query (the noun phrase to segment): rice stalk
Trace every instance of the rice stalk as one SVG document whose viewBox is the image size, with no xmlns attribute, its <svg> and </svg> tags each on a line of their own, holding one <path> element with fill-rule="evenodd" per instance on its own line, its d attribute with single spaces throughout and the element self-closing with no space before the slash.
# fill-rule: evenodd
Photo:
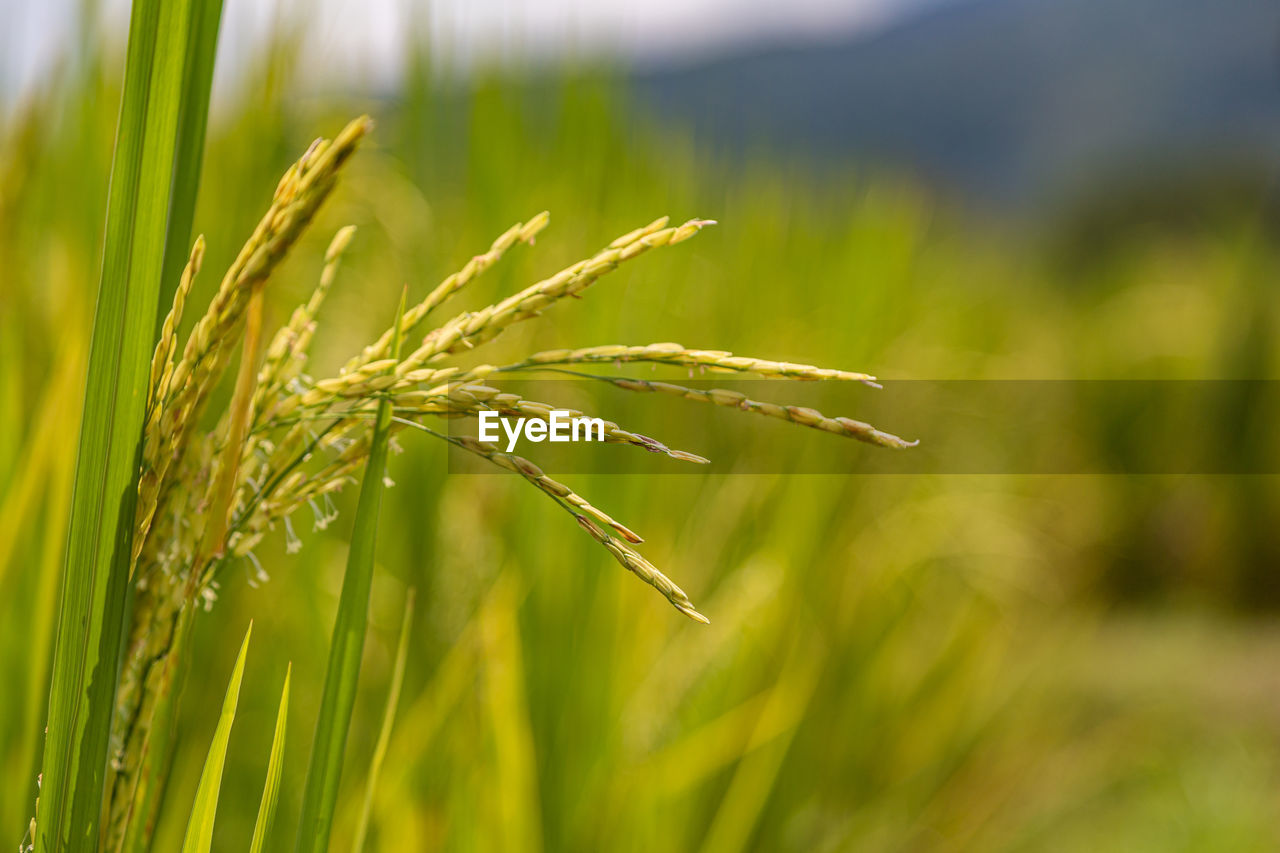
<svg viewBox="0 0 1280 853">
<path fill-rule="evenodd" d="M 519 243 L 534 244 L 537 235 L 550 223 L 549 212 L 543 211 L 526 223 L 517 223 L 497 238 L 487 252 L 474 257 L 460 270 L 447 277 L 431 291 L 423 301 L 407 310 L 397 327 L 401 336 L 407 336 L 435 309 L 500 260 L 510 248 Z M 343 368 L 342 373 L 347 373 L 369 362 L 386 356 L 396 331 L 394 327 L 383 333 L 375 343 L 367 347 Z"/>
<path fill-rule="evenodd" d="M 691 349 L 677 343 L 655 343 L 639 346 L 610 345 L 569 350 L 565 349 L 539 352 L 519 362 L 500 366 L 485 365 L 466 372 L 468 377 L 484 378 L 492 373 L 535 369 L 552 365 L 604 363 L 616 365 L 633 362 L 649 363 L 688 367 L 718 373 L 747 373 L 769 378 L 784 378 L 811 381 L 833 380 L 859 382 L 878 387 L 873 375 L 800 364 L 739 356 L 727 351 Z"/>
<path fill-rule="evenodd" d="M 179 672 L 169 656 L 189 626 L 192 609 L 210 604 L 216 592 L 209 573 L 226 549 L 225 521 L 235 510 L 225 499 L 226 483 L 233 483 L 240 453 L 217 454 L 218 448 L 242 447 L 228 418 L 212 434 L 197 435 L 200 417 L 236 346 L 249 305 L 335 185 L 337 174 L 372 125 L 364 116 L 348 124 L 333 141 L 317 140 L 279 182 L 269 208 L 224 276 L 207 310 L 196 323 L 171 371 L 166 365 L 177 351 L 176 325 L 203 254 L 203 242 L 198 240 L 175 296 L 175 305 L 153 358 L 152 408 L 145 429 L 136 509 L 132 568 L 135 601 L 116 696 L 110 736 L 110 775 L 106 807 L 105 849 L 122 850 L 135 820 L 149 827 L 164 773 L 167 731 L 151 737 L 157 722 L 168 713 L 167 700 Z M 220 489 L 225 510 L 211 508 Z M 148 828 L 138 842 L 146 846 Z"/>
<path fill-rule="evenodd" d="M 295 850 L 323 853 L 328 850 L 331 830 L 367 631 L 377 529 L 386 472 L 392 414 L 389 400 L 380 401 L 371 437 L 365 477 L 362 483 L 331 643 L 327 670 L 304 790 Z M 392 347 L 392 365 L 400 353 L 407 288 L 396 314 Z"/>
<path fill-rule="evenodd" d="M 428 333 L 420 347 L 401 362 L 396 372 L 400 376 L 431 360 L 440 360 L 448 355 L 472 349 L 494 338 L 511 325 L 533 318 L 551 304 L 567 296 L 576 296 L 605 274 L 654 247 L 674 245 L 690 238 L 707 225 L 714 224 L 711 220 L 690 220 L 679 227 L 666 227 L 668 217 L 662 217 L 649 225 L 619 237 L 603 250 L 512 296 L 478 311 L 460 314 Z"/>
<path fill-rule="evenodd" d="M 695 218 L 672 228 L 665 217 L 623 235 L 595 254 L 487 307 L 458 314 L 425 333 L 419 347 L 401 356 L 398 342 L 516 245 L 533 242 L 550 220 L 545 213 L 510 228 L 417 303 L 403 309 L 386 333 L 351 356 L 336 375 L 314 379 L 305 373 L 310 344 L 321 327 L 320 312 L 355 229 L 343 227 L 332 239 L 313 295 L 271 336 L 261 329 L 259 306 L 270 276 L 333 188 L 344 164 L 372 125 L 366 117 L 351 122 L 333 141 L 319 140 L 285 173 L 264 216 L 222 279 L 207 308 L 180 349 L 175 334 L 205 252 L 202 239 L 193 247 L 153 355 L 136 507 L 132 582 L 135 599 L 111 732 L 111 781 L 106 808 L 108 849 L 146 849 L 164 782 L 175 688 L 187 660 L 187 637 L 197 613 L 213 606 L 229 565 L 244 565 L 252 585 L 268 580 L 254 553 L 268 532 L 283 526 L 288 551 L 302 546 L 294 525 L 299 515 L 321 529 L 336 516 L 331 496 L 366 472 L 362 493 L 380 490 L 387 443 L 406 428 L 426 432 L 523 478 L 569 513 L 612 557 L 695 621 L 707 622 L 684 591 L 633 547 L 643 541 L 637 534 L 522 457 L 467 436 L 445 435 L 429 426 L 433 419 L 473 418 L 486 411 L 546 421 L 555 407 L 488 384 L 538 371 L 566 371 L 573 366 L 652 364 L 722 374 L 876 384 L 871 375 L 666 344 L 543 351 L 502 364 L 466 368 L 449 362 L 568 296 L 576 296 L 616 267 L 654 248 L 679 244 L 712 222 Z M 370 565 L 356 570 L 352 599 L 335 629 L 335 645 L 298 842 L 300 848 L 321 849 L 327 836 L 358 664 L 361 591 L 369 580 Z M 886 447 L 903 448 L 913 444 L 852 419 L 828 417 L 811 409 L 754 401 L 735 393 L 618 376 L 579 374 L 635 392 L 667 394 L 771 417 Z M 708 461 L 602 418 L 606 439 L 686 461 Z M 232 404 L 211 428 L 203 414 L 238 346 L 242 354 Z M 359 540 L 359 554 L 371 554 L 372 526 L 363 512 Z"/>
<path fill-rule="evenodd" d="M 844 417 L 828 417 L 814 408 L 757 401 L 749 398 L 741 392 L 727 389 L 697 389 L 669 382 L 604 376 L 581 373 L 571 373 L 578 377 L 602 381 L 624 390 L 642 393 L 661 393 L 688 400 L 745 411 L 764 416 L 779 419 L 818 430 L 855 439 L 861 442 L 891 449 L 905 449 L 918 446 L 919 440 L 908 440 L 878 429 L 867 423 Z"/>
</svg>

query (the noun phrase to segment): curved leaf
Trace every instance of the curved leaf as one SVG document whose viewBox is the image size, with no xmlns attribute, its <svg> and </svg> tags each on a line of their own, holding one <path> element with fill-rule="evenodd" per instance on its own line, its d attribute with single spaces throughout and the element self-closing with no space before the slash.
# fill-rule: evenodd
<svg viewBox="0 0 1280 853">
<path fill-rule="evenodd" d="M 270 834 L 274 820 L 283 768 L 283 758 L 288 711 L 291 671 L 291 664 L 287 670 L 278 711 L 264 789 L 249 853 L 261 853 Z"/>
<path fill-rule="evenodd" d="M 182 849 L 183 853 L 208 853 L 211 847 L 214 826 L 224 764 L 232 726 L 235 718 L 246 655 L 252 630 L 251 624 L 243 642 L 231 678 L 221 713 L 199 782 Z"/>
</svg>

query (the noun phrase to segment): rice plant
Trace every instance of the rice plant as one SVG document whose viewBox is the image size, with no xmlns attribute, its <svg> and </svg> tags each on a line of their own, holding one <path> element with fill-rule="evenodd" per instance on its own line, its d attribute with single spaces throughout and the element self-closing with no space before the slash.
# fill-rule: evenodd
<svg viewBox="0 0 1280 853">
<path fill-rule="evenodd" d="M 682 585 L 713 625 L 673 620 L 536 490 L 496 477 L 440 477 L 439 439 L 403 430 L 381 525 L 367 649 L 332 835 L 335 849 L 347 845 L 369 800 L 368 849 L 792 850 L 1074 847 L 1175 848 L 1191 836 L 1221 849 L 1275 849 L 1273 729 L 1266 721 L 1267 620 L 1187 622 L 1163 607 L 1094 626 L 1093 600 L 1062 595 L 1113 571 L 1110 543 L 1125 541 L 1124 564 L 1233 596 L 1268 528 L 1249 523 L 1276 503 L 1258 477 L 1181 483 L 1166 503 L 1160 484 L 1119 479 L 774 477 L 711 476 L 572 478 L 573 488 L 652 541 L 635 547 Z M 563 113 L 520 111 L 519 80 L 504 77 L 460 96 L 474 119 L 460 134 L 435 123 L 447 93 L 407 73 L 377 152 L 364 152 L 264 293 L 270 312 L 304 301 L 328 238 L 349 220 L 362 224 L 318 318 L 306 372 L 326 377 L 389 323 L 401 280 L 418 295 L 521 215 L 550 205 L 558 216 L 534 253 L 519 246 L 456 297 L 467 309 L 496 300 L 629 228 L 635 212 L 704 211 L 732 222 L 611 276 L 586 305 L 559 305 L 475 354 L 504 364 L 553 347 L 658 338 L 943 378 L 1097 375 L 1199 376 L 1220 358 L 1256 358 L 1224 373 L 1268 376 L 1274 354 L 1238 335 L 1240 315 L 1275 325 L 1275 304 L 1264 299 L 1276 257 L 1247 219 L 1221 232 L 1142 233 L 1080 271 L 1029 258 L 930 196 L 862 174 L 828 177 L 817 191 L 771 160 L 729 174 L 680 134 L 629 114 L 625 94 L 603 80 L 555 82 Z M 9 701 L 1 711 L 5 838 L 15 844 L 26 830 L 36 790 L 75 447 L 117 91 L 107 52 L 90 82 L 74 77 L 0 129 L 0 256 L 10 285 L 0 288 L 0 399 L 13 417 L 0 434 L 0 564 Z M 308 536 L 309 506 L 290 517 L 307 544 L 302 561 L 283 557 L 284 522 L 252 549 L 274 576 L 265 592 L 246 589 L 247 556 L 228 563 L 214 611 L 179 651 L 184 697 L 152 725 L 177 738 L 153 849 L 181 850 L 245 622 L 257 617 L 221 787 L 216 848 L 292 848 L 352 499 L 344 492 L 340 522 Z M 330 126 L 329 107 L 270 90 L 250 66 L 214 128 L 207 179 L 196 222 L 209 238 L 202 277 L 187 295 L 179 347 L 305 130 Z M 423 589 L 402 696 L 376 786 L 371 783 L 402 590 Z M 635 400 L 669 412 L 690 365 L 622 363 Z M 154 342 L 190 254 L 193 234 L 171 238 L 178 269 L 161 274 L 162 305 L 138 336 L 143 396 Z M 1079 412 L 1055 425 L 1095 452 L 1111 446 L 1114 412 Z M 269 748 L 286 666 L 294 661 L 286 760 Z M 197 431 L 207 432 L 229 394 L 247 332 L 234 342 L 225 377 Z M 494 372 L 458 400 L 520 405 Z M 601 352 L 544 371 L 605 372 L 617 359 Z M 46 779 L 41 821 L 53 831 L 56 779 Z M 670 437 L 607 408 L 628 432 Z M 1198 547 L 1167 551 L 1168 533 L 1195 535 Z M 779 425 L 763 423 L 754 440 L 772 447 Z M 847 451 L 815 435 L 817 452 Z M 733 417 L 690 407 L 688 417 Z"/>
<path fill-rule="evenodd" d="M 225 274 L 212 300 L 180 348 L 177 332 L 204 255 L 204 238 L 196 239 L 162 328 L 150 367 L 129 574 L 134 599 L 112 722 L 103 838 L 107 849 L 145 849 L 156 816 L 172 743 L 168 721 L 183 667 L 191 665 L 185 644 L 195 613 L 211 609 L 230 562 L 243 559 L 253 566 L 255 580 L 267 580 L 253 551 L 269 528 L 283 524 L 295 548 L 291 516 L 309 510 L 316 527 L 333 519 L 331 495 L 352 480 L 376 447 L 374 425 L 379 408 L 389 413 L 388 433 L 412 429 L 451 444 L 521 476 L 559 505 L 624 567 L 655 588 L 678 610 L 698 621 L 707 621 L 682 589 L 635 550 L 641 537 L 524 459 L 486 442 L 433 429 L 432 421 L 495 411 L 546 420 L 553 408 L 486 384 L 499 378 L 594 364 L 650 364 L 770 377 L 874 383 L 868 375 L 663 344 L 597 347 L 536 353 L 507 363 L 465 368 L 450 364 L 451 356 L 470 351 L 569 296 L 575 296 L 620 265 L 654 248 L 680 244 L 711 223 L 696 219 L 671 227 L 665 218 L 624 234 L 591 256 L 480 311 L 458 313 L 427 332 L 412 351 L 399 356 L 394 341 L 414 335 L 441 305 L 518 244 L 531 243 L 550 221 L 546 212 L 514 226 L 399 317 L 379 339 L 354 355 L 336 376 L 315 379 L 304 370 L 321 307 L 355 229 L 343 228 L 333 237 L 316 291 L 271 338 L 259 360 L 260 291 L 334 186 L 341 169 L 372 125 L 366 117 L 351 122 L 332 140 L 317 140 L 281 179 L 267 211 Z M 736 392 L 695 390 L 672 383 L 603 376 L 627 391 L 667 393 L 775 417 L 886 447 L 907 447 L 903 440 L 848 418 L 830 418 L 810 409 L 751 401 Z M 201 424 L 215 390 L 242 343 L 241 370 L 232 404 L 208 431 Z M 605 439 L 695 463 L 706 461 L 606 421 Z"/>
<path fill-rule="evenodd" d="M 912 444 L 860 421 L 715 390 L 583 370 L 639 364 L 724 374 L 876 385 L 871 375 L 747 357 L 668 343 L 598 346 L 531 353 L 509 361 L 467 367 L 459 359 L 650 250 L 683 243 L 714 222 L 695 218 L 673 227 L 665 217 L 623 234 L 594 254 L 487 307 L 439 320 L 434 313 L 519 244 L 531 244 L 550 222 L 546 212 L 514 225 L 412 307 L 403 302 L 390 329 L 349 359 L 336 376 L 316 378 L 307 373 L 310 345 L 354 227 L 333 235 L 315 291 L 271 337 L 264 336 L 263 295 L 269 281 L 332 191 L 345 165 L 373 126 L 366 116 L 350 122 L 331 140 L 317 139 L 279 180 L 269 205 L 184 340 L 178 334 L 206 254 L 203 236 L 187 251 L 221 5 L 215 0 L 140 0 L 134 6 L 109 212 L 105 259 L 91 351 L 40 793 L 28 838 L 35 850 L 149 850 L 172 763 L 179 689 L 193 661 L 191 634 L 197 614 L 211 610 L 231 564 L 249 564 L 254 585 L 268 578 L 254 551 L 269 530 L 282 525 L 291 552 L 300 545 L 291 519 L 309 511 L 317 529 L 334 520 L 333 494 L 365 472 L 296 839 L 298 849 L 327 849 L 367 623 L 376 527 L 389 441 L 411 429 L 521 476 L 568 513 L 594 541 L 688 617 L 707 623 L 685 592 L 637 551 L 641 537 L 527 460 L 486 441 L 440 429 L 440 422 L 494 412 L 551 421 L 553 405 L 511 393 L 490 383 L 540 373 L 591 377 L 630 392 L 665 394 L 785 420 L 883 447 L 904 448 Z M 220 783 L 248 647 L 246 635 L 191 812 L 184 849 L 207 850 L 211 843 Z M 267 844 L 279 789 L 288 683 L 286 679 L 253 846 Z M 601 418 L 603 439 L 695 464 L 708 461 Z M 238 368 L 230 404 L 214 419 L 208 413 L 238 352 Z M 154 308 L 173 289 L 163 320 Z M 147 365 L 151 327 L 160 331 Z"/>
<path fill-rule="evenodd" d="M 478 439 L 442 430 L 439 422 L 491 411 L 547 420 L 554 407 L 504 391 L 489 382 L 575 366 L 645 364 L 787 379 L 874 382 L 872 375 L 746 357 L 666 343 L 543 351 L 505 363 L 463 367 L 449 363 L 587 287 L 650 249 L 677 245 L 712 223 L 696 218 L 674 227 L 664 218 L 624 234 L 594 254 L 480 311 L 459 313 L 421 334 L 421 328 L 448 299 L 519 244 L 531 244 L 550 221 L 545 212 L 513 226 L 415 305 L 404 310 L 381 337 L 355 354 L 335 377 L 312 378 L 305 369 L 324 301 L 355 229 L 344 227 L 332 239 L 315 292 L 271 338 L 257 362 L 255 298 L 333 187 L 340 171 L 372 126 L 363 116 L 347 125 L 333 140 L 317 140 L 280 181 L 268 210 L 222 279 L 213 299 L 180 348 L 176 333 L 203 260 L 204 239 L 195 242 L 153 356 L 138 492 L 131 575 L 136 597 L 112 726 L 106 838 L 109 849 L 119 849 L 137 825 L 153 825 L 170 744 L 164 727 L 181 667 L 189 664 L 182 646 L 196 612 L 211 610 L 230 563 L 248 560 L 255 582 L 268 579 L 253 551 L 268 530 L 283 524 L 292 551 L 300 545 L 291 518 L 303 512 L 321 529 L 334 519 L 333 493 L 347 485 L 370 459 L 379 409 L 389 412 L 389 434 L 412 430 L 462 449 L 522 477 L 555 502 L 624 567 L 660 592 L 677 610 L 698 621 L 707 621 L 682 589 L 635 550 L 642 538 L 566 486 L 545 475 L 533 462 Z M 800 407 L 753 401 L 736 392 L 694 389 L 668 382 L 601 376 L 626 391 L 664 393 L 777 418 L 884 447 L 905 448 L 911 443 L 861 422 Z M 243 337 L 242 365 L 254 365 L 250 387 L 238 380 L 232 404 L 209 431 L 202 429 L 202 416 Z M 604 439 L 694 463 L 707 461 L 606 421 Z M 399 355 L 396 341 L 422 335 L 415 349 Z"/>
</svg>

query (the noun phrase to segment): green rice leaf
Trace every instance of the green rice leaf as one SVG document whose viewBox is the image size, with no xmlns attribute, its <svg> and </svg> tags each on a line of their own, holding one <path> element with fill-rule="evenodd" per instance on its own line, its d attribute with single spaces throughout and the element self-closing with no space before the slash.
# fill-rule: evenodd
<svg viewBox="0 0 1280 853">
<path fill-rule="evenodd" d="M 204 145 L 187 101 L 196 83 L 188 84 L 191 52 L 212 56 L 208 42 L 216 39 L 217 19 L 209 12 L 209 0 L 137 0 L 133 7 L 108 206 L 103 262 L 90 350 L 52 672 L 35 845 L 36 852 L 86 849 L 97 837 L 106 774 L 109 734 L 124 628 L 130 600 L 129 570 L 140 437 L 144 419 L 149 368 L 170 216 L 191 218 L 173 204 L 190 205 L 195 200 L 191 174 L 176 174 L 184 105 L 192 116 L 192 129 L 182 146 Z"/>
<path fill-rule="evenodd" d="M 252 630 L 252 623 L 244 638 L 228 687 L 221 713 L 199 782 L 182 849 L 184 853 L 208 853 L 211 845 L 223 771 L 231 730 L 234 722 L 247 651 Z"/>
<path fill-rule="evenodd" d="M 267 840 L 270 835 L 275 815 L 283 769 L 283 758 L 288 711 L 291 671 L 291 664 L 287 671 L 278 711 L 264 789 L 257 818 L 250 848 L 250 853 L 262 853 Z"/>
<path fill-rule="evenodd" d="M 352 849 L 358 853 L 364 849 L 371 817 L 372 806 L 380 770 L 385 758 L 391 736 L 404 677 L 416 598 L 416 591 L 411 588 L 407 595 L 397 651 L 383 719 L 371 761 L 360 818 Z"/>
<path fill-rule="evenodd" d="M 188 31 L 185 69 L 174 164 L 174 180 L 170 205 L 155 329 L 157 337 L 190 251 L 192 226 L 204 152 L 210 98 L 223 0 L 202 0 L 193 14 Z"/>
<path fill-rule="evenodd" d="M 323 853 L 328 849 L 344 754 L 354 703 L 367 626 L 378 518 L 383 490 L 393 406 L 387 397 L 383 397 L 378 407 L 370 452 L 359 496 L 347 564 L 331 645 L 327 671 L 304 793 L 295 850 Z M 394 328 L 393 358 L 399 359 L 401 345 L 401 325 L 407 296 L 403 293 Z"/>
</svg>

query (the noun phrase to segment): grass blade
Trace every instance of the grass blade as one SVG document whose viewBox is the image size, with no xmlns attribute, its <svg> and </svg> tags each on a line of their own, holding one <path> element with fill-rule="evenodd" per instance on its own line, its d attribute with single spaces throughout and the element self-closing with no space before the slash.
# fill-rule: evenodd
<svg viewBox="0 0 1280 853">
<path fill-rule="evenodd" d="M 182 849 L 184 853 L 208 853 L 211 845 L 224 765 L 231 731 L 235 719 L 244 666 L 252 630 L 251 623 L 242 644 L 229 684 L 220 716 L 198 785 Z"/>
<path fill-rule="evenodd" d="M 158 336 L 165 313 L 172 303 L 175 290 L 189 255 L 196 198 L 201 174 L 211 90 L 223 0 L 201 0 L 192 15 L 187 35 L 186 58 L 173 169 L 174 179 L 170 205 L 154 334 Z"/>
<path fill-rule="evenodd" d="M 385 397 L 379 403 L 371 447 L 358 501 L 348 558 L 330 650 L 328 665 L 299 821 L 296 850 L 325 853 L 328 849 L 344 754 L 353 708 L 367 626 L 378 518 L 383 490 L 392 414 L 390 400 Z M 400 328 L 407 296 L 403 293 L 395 324 L 394 359 L 399 357 L 401 346 Z"/>
<path fill-rule="evenodd" d="M 361 813 L 352 849 L 357 853 L 364 849 L 370 822 L 373 800 L 381 768 L 387 752 L 401 692 L 407 660 L 408 648 L 415 606 L 416 590 L 411 588 L 407 596 L 393 671 L 382 723 L 371 761 Z"/>
<path fill-rule="evenodd" d="M 262 853 L 271 831 L 274 820 L 283 768 L 283 759 L 288 711 L 291 674 L 291 665 L 286 674 L 275 727 L 264 789 L 250 848 L 250 853 Z"/>
<path fill-rule="evenodd" d="M 208 0 L 137 0 L 133 7 L 108 206 L 103 264 L 90 351 L 54 656 L 35 845 L 37 853 L 83 848 L 97 839 L 121 641 L 129 603 L 129 570 L 139 450 L 167 232 L 174 190 L 190 176 L 173 174 L 193 21 L 204 19 Z M 216 38 L 216 25 L 200 29 L 202 39 Z"/>
</svg>

